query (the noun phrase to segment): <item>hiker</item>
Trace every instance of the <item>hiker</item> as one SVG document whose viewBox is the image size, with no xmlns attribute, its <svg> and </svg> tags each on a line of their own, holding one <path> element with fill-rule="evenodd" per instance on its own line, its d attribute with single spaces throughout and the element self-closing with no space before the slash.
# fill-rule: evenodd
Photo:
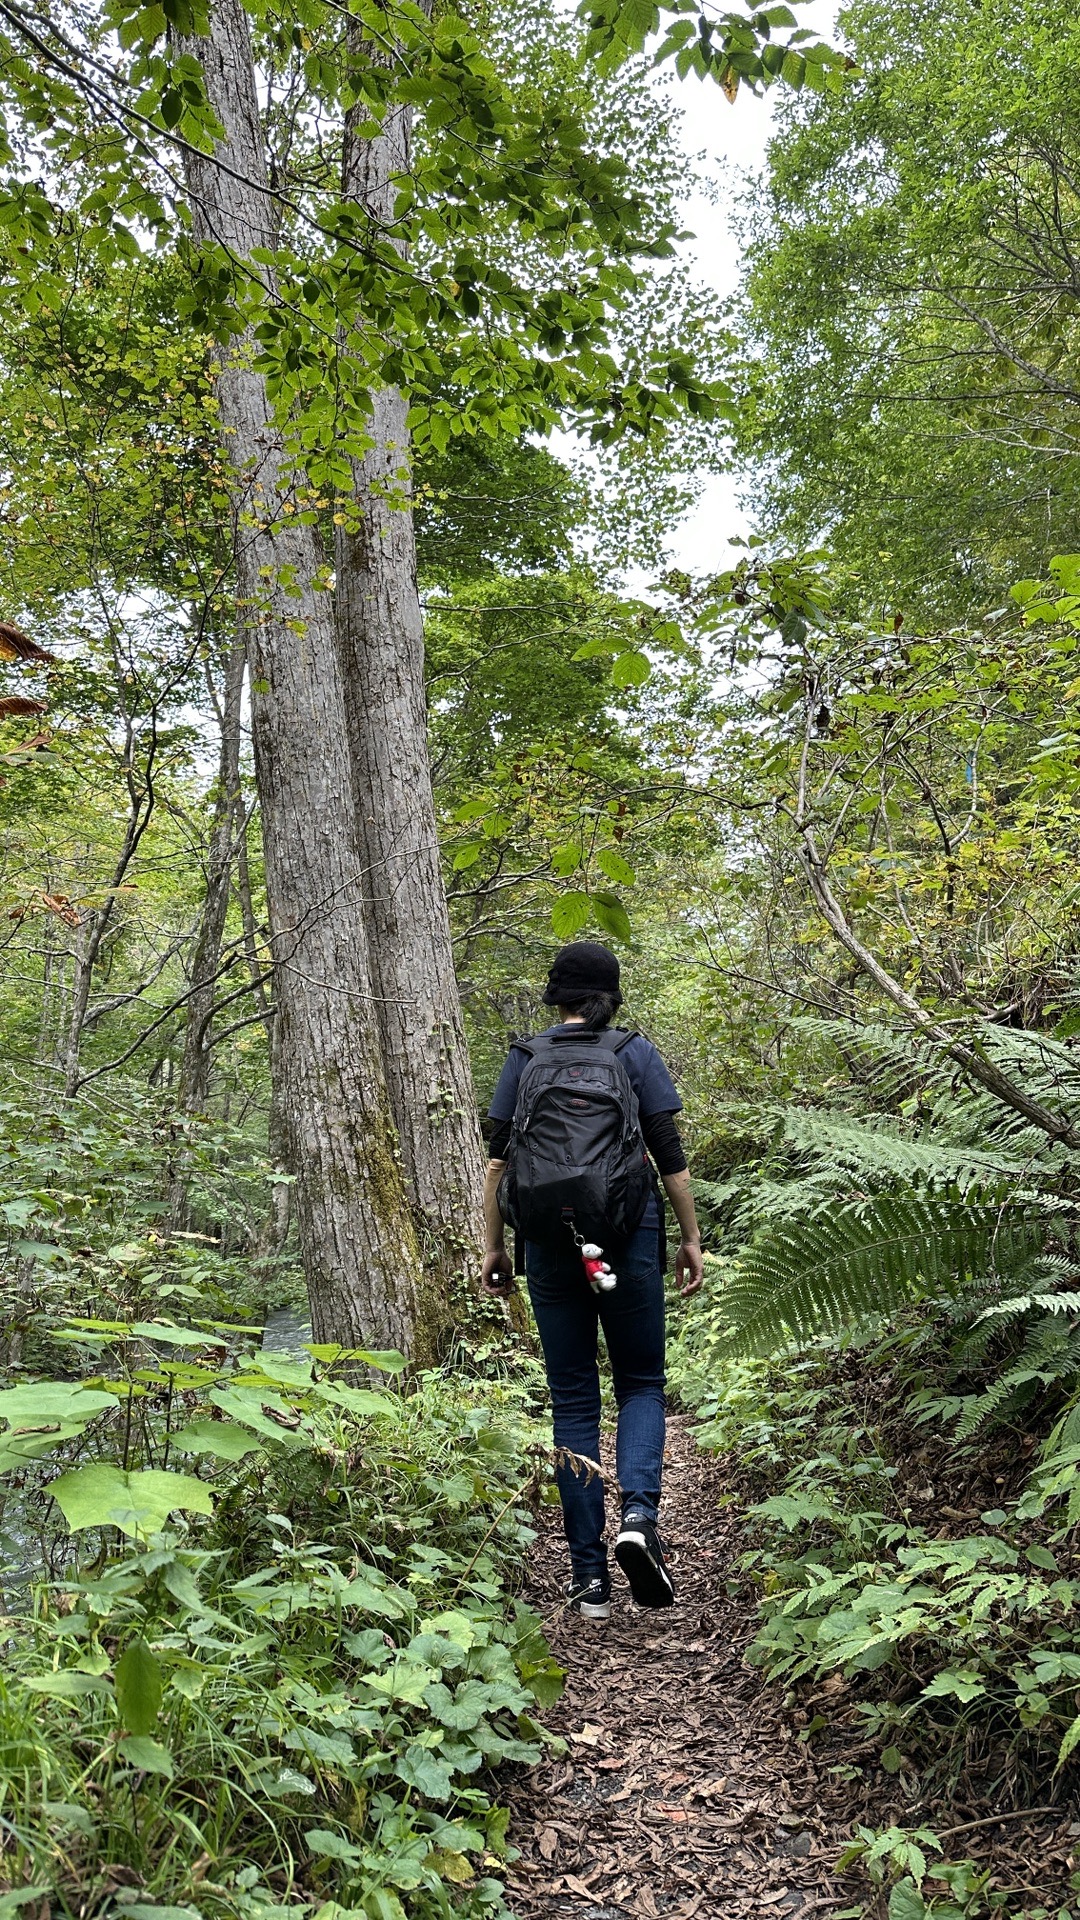
<svg viewBox="0 0 1080 1920">
<path fill-rule="evenodd" d="M 570 1456 L 557 1464 L 557 1480 L 572 1568 L 566 1603 L 590 1619 L 606 1619 L 611 1611 L 603 1481 L 588 1465 L 599 1461 L 601 1401 L 598 1367 L 598 1323 L 604 1330 L 618 1409 L 616 1472 L 622 1492 L 621 1526 L 613 1549 L 638 1605 L 654 1608 L 673 1605 L 674 1587 L 657 1526 L 665 1432 L 664 1216 L 653 1165 L 662 1180 L 682 1231 L 674 1268 L 683 1295 L 696 1293 L 703 1281 L 701 1245 L 685 1155 L 674 1121 L 682 1103 L 658 1050 L 640 1033 L 610 1028 L 621 1001 L 619 960 L 602 944 L 582 940 L 563 947 L 550 970 L 543 1004 L 558 1009 L 559 1023 L 534 1039 L 512 1045 L 488 1111 L 492 1126 L 485 1192 L 486 1246 L 481 1282 L 492 1295 L 509 1295 L 515 1271 L 504 1240 L 504 1215 L 515 1227 L 519 1271 L 523 1265 L 542 1345 L 552 1402 L 555 1448 Z"/>
</svg>

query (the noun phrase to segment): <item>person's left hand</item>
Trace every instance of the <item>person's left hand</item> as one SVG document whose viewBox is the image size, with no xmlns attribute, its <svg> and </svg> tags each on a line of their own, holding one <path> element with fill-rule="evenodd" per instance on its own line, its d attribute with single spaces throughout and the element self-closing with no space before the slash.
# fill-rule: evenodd
<svg viewBox="0 0 1080 1920">
<path fill-rule="evenodd" d="M 688 1297 L 698 1292 L 702 1288 L 704 1273 L 701 1243 L 683 1241 L 678 1248 L 675 1258 L 675 1277 L 680 1294 L 684 1297 Z"/>
<path fill-rule="evenodd" d="M 482 1266 L 481 1279 L 482 1288 L 490 1295 L 506 1299 L 514 1289 L 513 1264 L 505 1248 L 490 1249 L 485 1253 Z"/>
</svg>

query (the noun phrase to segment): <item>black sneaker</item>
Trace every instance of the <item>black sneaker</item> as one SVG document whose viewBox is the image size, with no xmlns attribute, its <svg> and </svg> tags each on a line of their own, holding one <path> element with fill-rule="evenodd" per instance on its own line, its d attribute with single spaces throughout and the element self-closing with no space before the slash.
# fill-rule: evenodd
<svg viewBox="0 0 1080 1920">
<path fill-rule="evenodd" d="M 651 1609 L 671 1607 L 674 1603 L 674 1586 L 666 1561 L 661 1540 L 653 1522 L 642 1513 L 631 1511 L 624 1516 L 614 1550 L 616 1560 L 627 1577 L 633 1598 L 638 1605 Z"/>
<path fill-rule="evenodd" d="M 573 1577 L 566 1590 L 566 1606 L 586 1618 L 594 1620 L 607 1620 L 610 1614 L 610 1602 L 611 1588 L 610 1577 L 606 1574 L 580 1579 Z"/>
</svg>

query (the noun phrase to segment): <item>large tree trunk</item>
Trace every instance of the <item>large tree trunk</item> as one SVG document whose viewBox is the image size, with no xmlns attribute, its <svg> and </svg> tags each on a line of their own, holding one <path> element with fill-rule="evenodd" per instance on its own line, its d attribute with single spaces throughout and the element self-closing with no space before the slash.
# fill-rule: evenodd
<svg viewBox="0 0 1080 1920">
<path fill-rule="evenodd" d="M 448 914 L 440 864 L 428 747 L 422 618 L 418 595 L 406 396 L 394 388 L 374 395 L 371 451 L 354 465 L 356 520 L 338 533 L 336 598 L 359 827 L 367 868 L 365 898 L 386 1076 L 413 1208 L 431 1311 L 448 1299 L 451 1284 L 477 1260 L 482 1243 L 482 1149 L 454 967 Z M 377 140 L 364 140 L 356 130 L 368 111 L 361 105 L 346 120 L 342 190 L 392 231 L 396 177 L 410 164 L 411 107 L 390 107 Z"/>
<path fill-rule="evenodd" d="M 315 1337 L 355 1345 L 414 1344 L 417 1259 L 382 1069 L 360 900 L 362 889 L 332 602 L 316 585 L 321 557 L 313 528 L 280 524 L 291 481 L 264 380 L 250 365 L 252 341 L 243 339 L 219 369 L 216 382 L 223 441 L 234 475 L 237 584 L 252 683 L 252 721 L 281 1035 L 281 1108 L 297 1180 L 297 1211 Z M 186 149 L 185 162 L 197 236 L 221 242 L 235 259 L 275 246 L 275 231 L 246 15 L 239 0 L 212 0 L 209 38 L 185 43 L 203 65 L 209 97 L 226 135 L 213 158 Z"/>
</svg>

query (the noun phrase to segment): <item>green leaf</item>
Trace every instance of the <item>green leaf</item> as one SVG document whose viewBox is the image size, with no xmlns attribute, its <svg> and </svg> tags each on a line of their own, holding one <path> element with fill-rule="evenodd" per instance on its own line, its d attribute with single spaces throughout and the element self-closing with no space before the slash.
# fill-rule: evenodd
<svg viewBox="0 0 1080 1920">
<path fill-rule="evenodd" d="M 115 1408 L 118 1403 L 118 1395 L 114 1392 L 83 1386 L 79 1383 L 42 1382 L 21 1384 L 0 1391 L 0 1418 L 20 1427 L 71 1419 L 87 1421 L 106 1409 Z"/>
<path fill-rule="evenodd" d="M 395 1416 L 399 1411 L 398 1404 L 386 1394 L 374 1390 L 335 1384 L 322 1386 L 318 1391 L 320 1399 L 341 1406 L 357 1418 L 367 1418 L 379 1416 Z"/>
<path fill-rule="evenodd" d="M 644 653 L 636 649 L 630 649 L 618 655 L 612 664 L 611 677 L 613 684 L 618 687 L 630 687 L 642 685 L 649 677 L 652 670 L 650 661 Z"/>
<path fill-rule="evenodd" d="M 453 1784 L 453 1771 L 447 1764 L 441 1761 L 428 1749 L 414 1743 L 396 1759 L 395 1772 L 403 1782 L 428 1798 L 445 1801 L 450 1798 Z"/>
<path fill-rule="evenodd" d="M 435 1719 L 442 1725 L 456 1731 L 470 1731 L 475 1728 L 489 1707 L 491 1698 L 488 1687 L 477 1679 L 468 1679 L 458 1686 L 453 1696 L 445 1685 L 439 1683 L 426 1689 L 424 1699 Z"/>
<path fill-rule="evenodd" d="M 22 1680 L 22 1685 L 31 1691 L 49 1697 L 74 1700 L 93 1694 L 104 1694 L 110 1691 L 107 1681 L 98 1676 L 66 1669 L 62 1669 L 49 1674 L 29 1676 Z"/>
<path fill-rule="evenodd" d="M 1080 1743 L 1080 1715 L 1078 1715 L 1067 1730 L 1060 1745 L 1055 1771 L 1059 1771 Z"/>
<path fill-rule="evenodd" d="M 985 1683 L 977 1673 L 967 1670 L 943 1670 L 923 1690 L 921 1698 L 954 1697 L 964 1703 L 985 1694 L 987 1690 Z"/>
<path fill-rule="evenodd" d="M 172 1758 L 167 1749 L 153 1739 L 129 1733 L 119 1744 L 119 1751 L 126 1762 L 141 1771 L 161 1775 L 172 1780 L 175 1771 Z"/>
<path fill-rule="evenodd" d="M 551 919 L 554 932 L 559 939 L 564 941 L 571 940 L 586 924 L 590 916 L 590 898 L 583 890 L 569 890 L 561 895 L 552 906 Z"/>
<path fill-rule="evenodd" d="M 157 1721 L 162 1701 L 163 1683 L 160 1663 L 143 1638 L 131 1641 L 117 1662 L 115 1670 L 115 1690 L 121 1722 L 130 1733 L 140 1735 L 151 1733 Z"/>
<path fill-rule="evenodd" d="M 625 650 L 622 638 L 607 637 L 609 638 L 593 638 L 587 641 L 574 652 L 571 657 L 575 662 L 606 655 L 617 654 Z"/>
<path fill-rule="evenodd" d="M 632 939 L 632 926 L 625 908 L 616 896 L 606 891 L 593 894 L 593 904 L 597 920 L 602 930 L 614 937 L 628 944 Z"/>
<path fill-rule="evenodd" d="M 136 1322 L 131 1325 L 130 1331 L 131 1335 L 169 1345 L 200 1347 L 216 1344 L 215 1335 L 209 1332 L 200 1332 L 168 1322 Z"/>
<path fill-rule="evenodd" d="M 159 1531 L 173 1511 L 180 1510 L 210 1514 L 214 1510 L 209 1488 L 193 1476 L 157 1469 L 124 1472 L 112 1464 L 96 1462 L 68 1471 L 51 1484 L 49 1491 L 60 1507 L 71 1531 L 112 1524 L 131 1537 Z"/>
<path fill-rule="evenodd" d="M 172 1438 L 172 1447 L 178 1451 L 197 1454 L 209 1454 L 222 1460 L 234 1462 L 259 1449 L 259 1440 L 237 1423 L 227 1420 L 200 1419 L 191 1422 Z"/>
<path fill-rule="evenodd" d="M 192 1906 L 161 1905 L 151 1902 L 137 1902 L 133 1904 L 126 1903 L 117 1913 L 138 1920 L 201 1920 L 200 1914 Z"/>
<path fill-rule="evenodd" d="M 635 884 L 635 872 L 622 854 L 612 847 L 604 847 L 597 853 L 597 863 L 606 876 L 619 885 L 630 886 Z"/>
<path fill-rule="evenodd" d="M 579 847 L 573 844 L 567 844 L 556 849 L 551 856 L 552 871 L 559 877 L 567 878 L 575 872 L 581 863 L 581 855 Z"/>
<path fill-rule="evenodd" d="M 320 1856 L 345 1862 L 352 1866 L 359 1865 L 363 1858 L 361 1850 L 337 1833 L 327 1829 L 313 1828 L 304 1833 L 305 1842 L 310 1852 Z"/>
<path fill-rule="evenodd" d="M 927 1910 L 922 1897 L 910 1879 L 905 1878 L 893 1888 L 890 1896 L 888 1910 L 889 1920 L 924 1920 Z"/>
</svg>

